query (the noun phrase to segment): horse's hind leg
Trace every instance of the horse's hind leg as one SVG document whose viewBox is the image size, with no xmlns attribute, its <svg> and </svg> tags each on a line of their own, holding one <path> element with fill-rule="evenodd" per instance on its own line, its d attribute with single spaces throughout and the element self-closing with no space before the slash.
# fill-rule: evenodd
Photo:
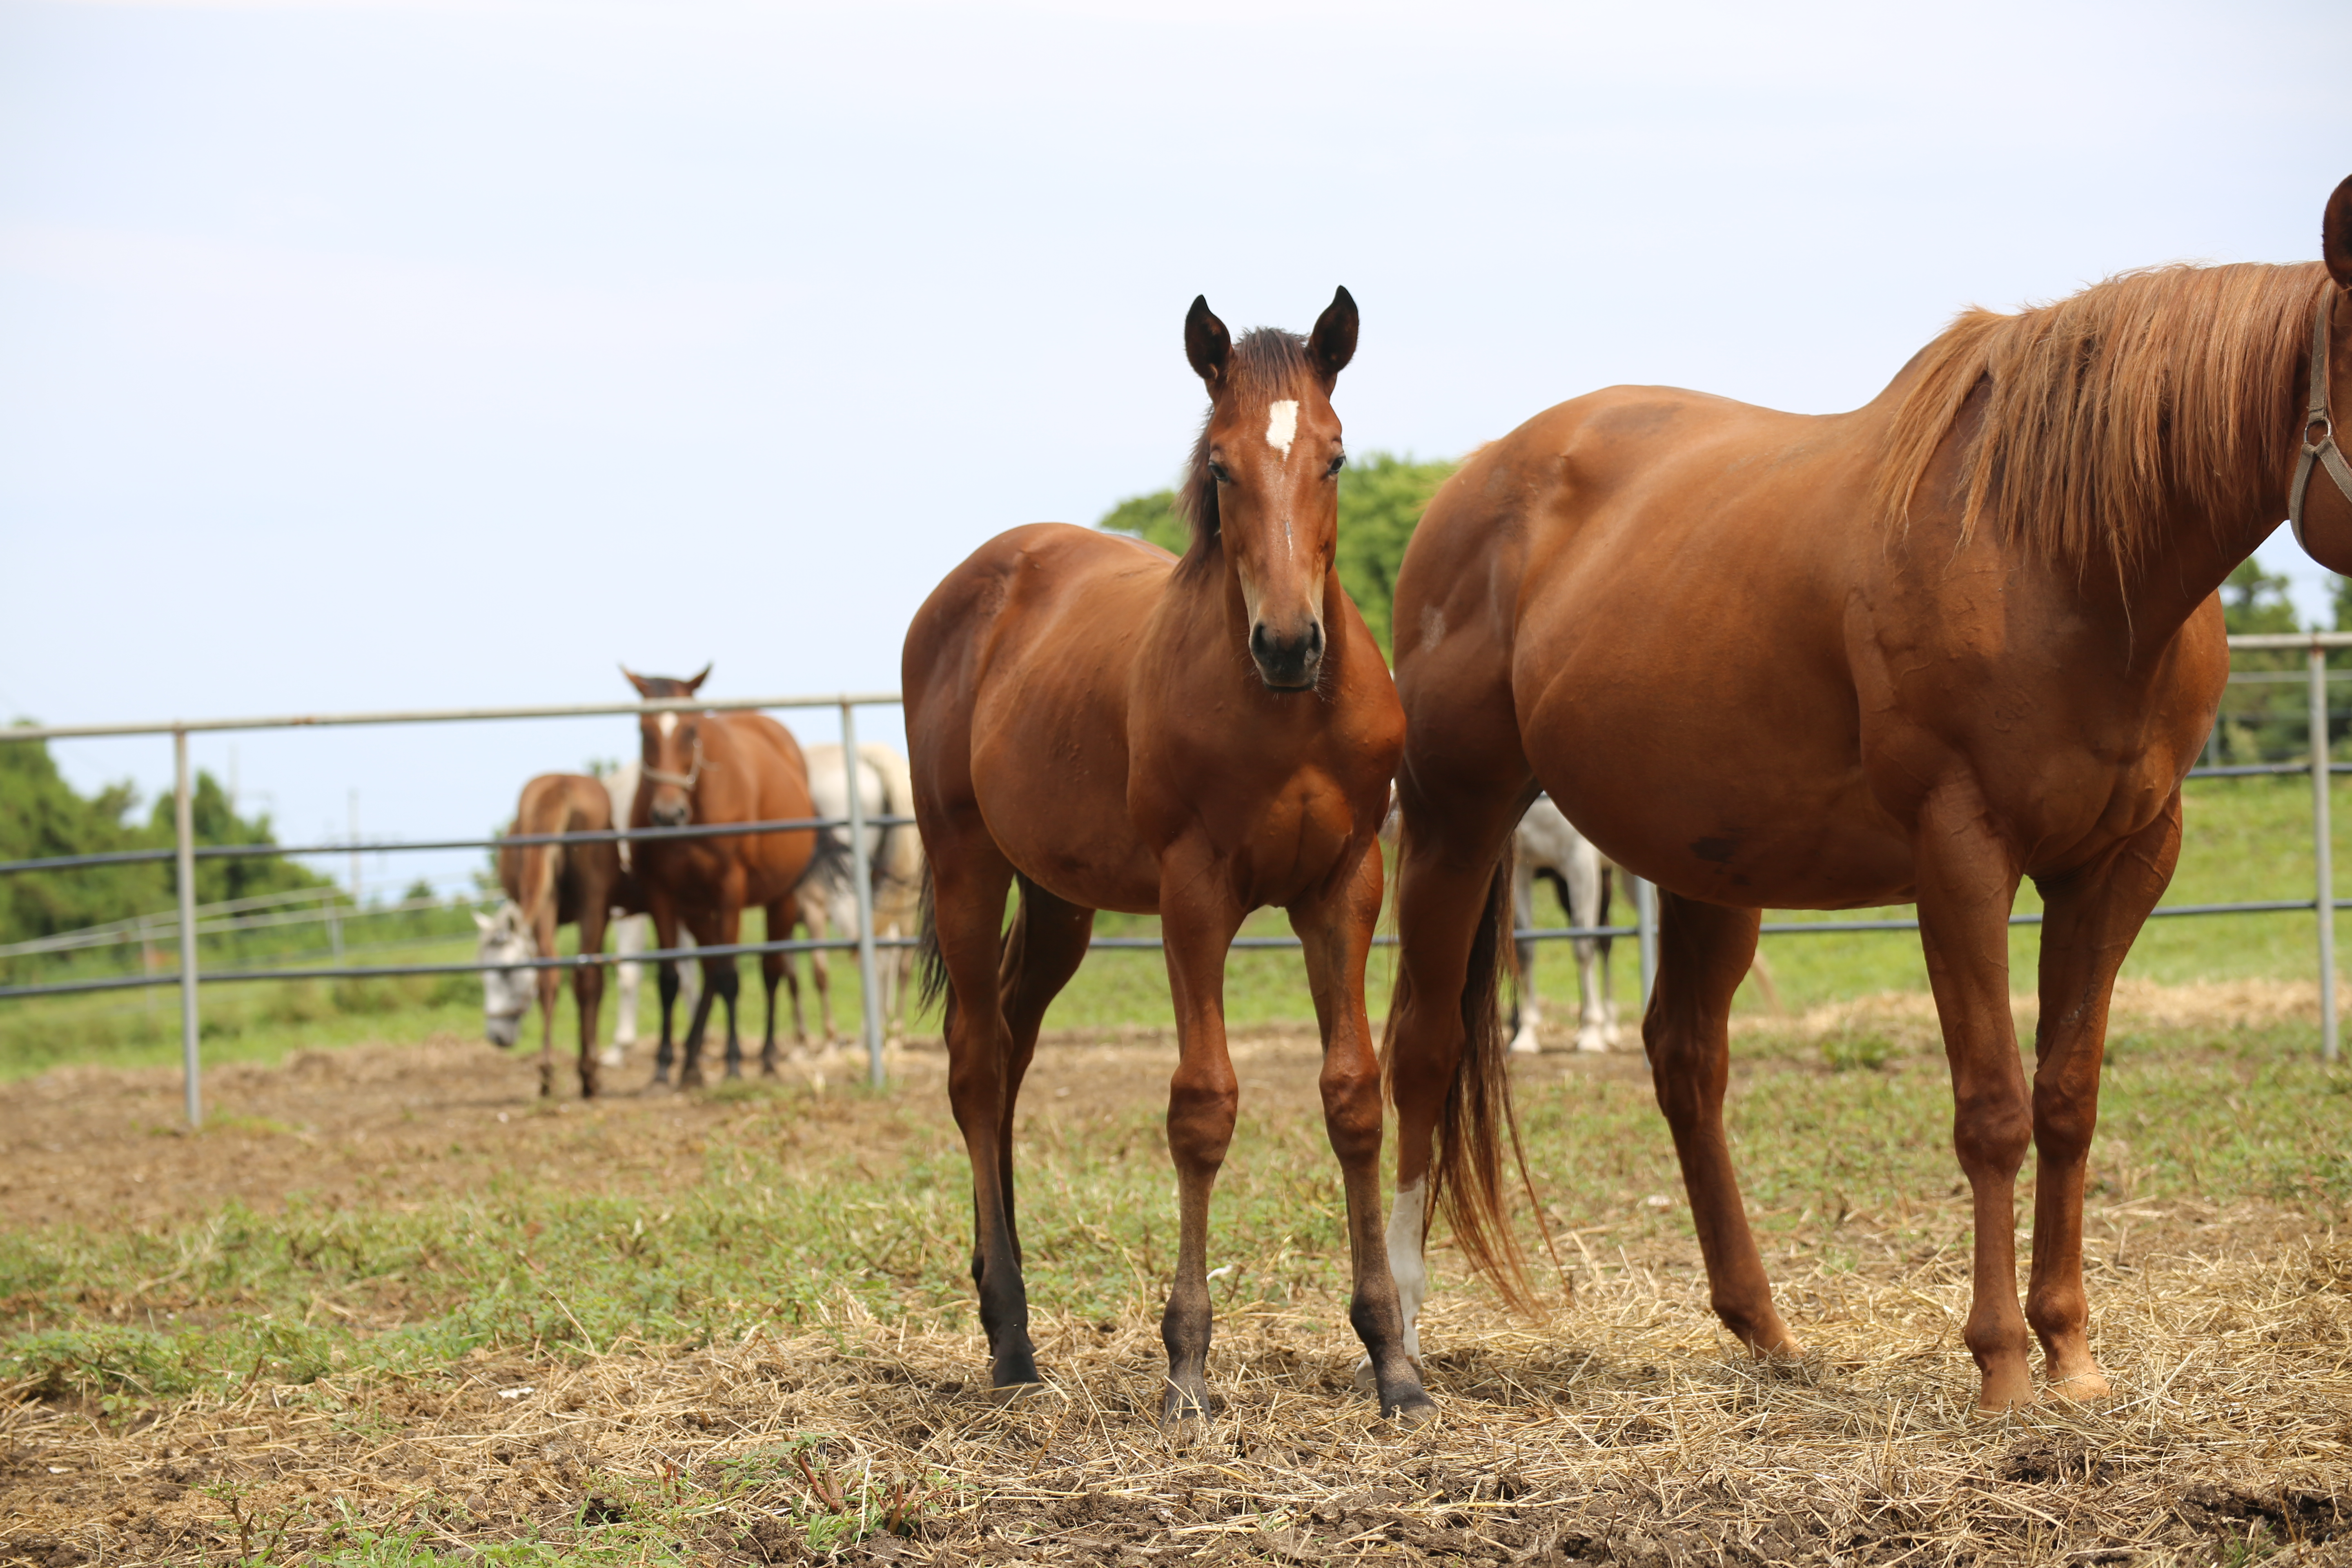
<svg viewBox="0 0 2352 1568">
<path fill-rule="evenodd" d="M 1369 844 L 1358 866 L 1328 898 L 1293 907 L 1290 920 L 1302 942 L 1324 1049 L 1320 1088 L 1328 1138 L 1342 1168 L 1353 1279 L 1349 1319 L 1364 1345 L 1382 1414 L 1417 1421 L 1434 1410 L 1405 1348 L 1402 1307 L 1382 1243 L 1379 1173 L 1383 1121 L 1379 1063 L 1372 1044 L 1365 1000 L 1365 967 L 1381 904 L 1382 874 L 1378 848 Z"/>
<path fill-rule="evenodd" d="M 1721 1117 L 1728 1074 L 1728 1018 L 1733 994 L 1747 972 L 1761 915 L 1681 898 L 1661 889 L 1659 967 L 1643 1028 L 1657 1100 L 1669 1123 L 1709 1279 L 1712 1307 L 1727 1327 L 1757 1354 L 1801 1354 L 1801 1349 L 1778 1313 L 1739 1194 Z"/>
<path fill-rule="evenodd" d="M 597 1043 L 604 972 L 600 965 L 584 964 L 574 973 L 574 998 L 579 1014 L 580 1039 L 578 1072 L 583 1100 L 595 1098 L 599 1089 L 599 1061 Z M 583 912 L 580 921 L 580 950 L 583 954 L 601 954 L 605 932 L 605 915 L 593 904 Z"/>
<path fill-rule="evenodd" d="M 2088 1304 L 2082 1282 L 2082 1208 L 2087 1152 L 2095 1124 L 2106 1019 L 2116 973 L 2149 911 L 2169 882 L 2180 843 L 2179 799 L 2176 794 L 2162 818 L 2082 872 L 2042 886 L 2045 900 L 2032 1105 L 2038 1159 L 2032 1258 L 2025 1314 L 2044 1349 L 2051 1391 L 2075 1400 L 2105 1397 L 2110 1387 L 2087 1343 Z"/>
<path fill-rule="evenodd" d="M 933 855 L 932 937 L 946 971 L 950 991 L 945 1022 L 950 1105 L 966 1146 L 972 1174 L 975 1237 L 971 1269 L 991 1352 L 992 1385 L 1000 1388 L 1037 1382 L 1021 1258 L 1013 1229 L 1005 1174 L 1011 1164 L 1012 1040 L 1000 994 L 1003 910 L 1013 872 L 971 810 L 944 823 L 926 815 L 925 839 Z"/>
<path fill-rule="evenodd" d="M 1541 1050 L 1539 1037 L 1539 1005 L 1534 977 L 1538 944 L 1533 941 L 1514 938 L 1508 950 L 1514 968 L 1515 1017 L 1510 1050 L 1515 1054 L 1538 1054 Z M 1511 886 L 1514 931 L 1534 928 L 1534 872 L 1531 865 L 1516 865 Z"/>
<path fill-rule="evenodd" d="M 1000 971 L 1000 991 L 1008 1035 L 998 1141 L 999 1180 L 1007 1229 L 1017 1258 L 1019 1247 L 1013 1153 L 1013 1125 L 1017 1099 L 1048 1006 L 1084 961 L 1090 939 L 1096 911 L 1067 902 L 1022 878 L 1019 909 L 1007 940 Z"/>
<path fill-rule="evenodd" d="M 1579 970 L 1580 1011 L 1575 1047 L 1580 1052 L 1606 1052 L 1613 1042 L 1605 992 L 1598 968 L 1601 939 L 1587 937 L 1571 941 Z M 1561 875 L 1571 924 L 1591 929 L 1602 923 L 1601 868 L 1598 852 L 1587 842 L 1580 841 Z"/>
<path fill-rule="evenodd" d="M 761 1077 L 773 1079 L 777 1074 L 777 990 L 780 982 L 793 973 L 792 954 L 782 952 L 761 953 L 761 973 L 765 1004 L 761 1063 Z M 765 907 L 765 930 L 768 941 L 787 940 L 799 915 L 796 899 L 787 898 Z"/>
</svg>

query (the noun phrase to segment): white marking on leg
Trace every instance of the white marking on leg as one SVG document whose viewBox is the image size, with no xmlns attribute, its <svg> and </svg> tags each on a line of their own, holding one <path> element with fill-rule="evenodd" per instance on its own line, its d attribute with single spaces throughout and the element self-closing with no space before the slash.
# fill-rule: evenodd
<svg viewBox="0 0 2352 1568">
<path fill-rule="evenodd" d="M 1294 399 L 1286 399 L 1271 403 L 1269 423 L 1266 432 L 1266 440 L 1286 459 L 1296 437 L 1299 402 Z"/>
<path fill-rule="evenodd" d="M 1402 1320 L 1405 1352 L 1418 1362 L 1420 1352 L 1416 1318 L 1428 1292 L 1428 1279 L 1423 1250 L 1425 1208 L 1426 1177 L 1398 1188 L 1387 1232 L 1387 1254 L 1397 1290 Z"/>
</svg>

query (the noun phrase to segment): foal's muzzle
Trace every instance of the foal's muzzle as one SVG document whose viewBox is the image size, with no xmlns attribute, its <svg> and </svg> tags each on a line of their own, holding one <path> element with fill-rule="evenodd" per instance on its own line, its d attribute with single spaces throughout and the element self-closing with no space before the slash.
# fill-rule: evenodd
<svg viewBox="0 0 2352 1568">
<path fill-rule="evenodd" d="M 656 799 L 650 806 L 649 813 L 653 825 L 661 827 L 677 827 L 688 825 L 692 808 L 687 802 Z"/>
<path fill-rule="evenodd" d="M 1254 626 L 1250 638 L 1250 652 L 1265 684 L 1276 690 L 1297 690 L 1310 688 L 1315 684 L 1325 647 L 1325 636 L 1320 621 L 1309 621 L 1303 631 L 1291 634 L 1278 634 L 1263 621 Z"/>
</svg>

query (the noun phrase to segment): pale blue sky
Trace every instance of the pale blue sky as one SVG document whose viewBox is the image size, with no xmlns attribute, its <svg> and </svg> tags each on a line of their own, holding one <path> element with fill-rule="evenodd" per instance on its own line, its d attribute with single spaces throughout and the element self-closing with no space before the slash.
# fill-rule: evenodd
<svg viewBox="0 0 2352 1568">
<path fill-rule="evenodd" d="M 1805 411 L 1863 402 L 1958 306 L 2043 300 L 2123 268 L 2172 259 L 2308 258 L 2326 192 L 2352 167 L 2339 61 L 2352 58 L 2352 11 L 2339 5 L 1884 6 L 1166 4 L 816 7 L 706 4 L 0 4 L 0 711 L 60 722 L 239 712 L 596 699 L 623 693 L 614 662 L 673 673 L 715 659 L 714 693 L 892 688 L 904 621 L 939 575 L 989 533 L 1038 517 L 1082 521 L 1171 475 L 1202 402 L 1179 346 L 1184 308 L 1202 290 L 1230 323 L 1306 326 L 1339 282 L 1363 306 L 1362 346 L 1337 399 L 1353 447 L 1451 455 L 1563 397 L 1618 380 L 1671 382 Z M 488 827 L 530 773 L 630 748 L 625 721 L 259 737 L 236 742 L 242 783 L 296 836 L 340 828 L 355 786 L 369 832 L 420 837 Z M 165 742 L 59 746 L 77 780 L 166 777 Z M 2316 571 L 2278 538 L 2263 552 L 2318 597 Z M 226 773 L 230 742 L 205 740 L 198 761 Z"/>
</svg>

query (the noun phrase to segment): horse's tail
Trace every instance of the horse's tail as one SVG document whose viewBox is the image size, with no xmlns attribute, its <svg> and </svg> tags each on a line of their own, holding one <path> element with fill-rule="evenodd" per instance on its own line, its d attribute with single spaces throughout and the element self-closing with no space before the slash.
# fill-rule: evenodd
<svg viewBox="0 0 2352 1568">
<path fill-rule="evenodd" d="M 952 1002 L 949 973 L 939 939 L 935 883 L 928 858 L 922 867 L 919 910 L 919 933 L 918 951 L 919 1010 L 926 1012 L 944 999 Z"/>
<path fill-rule="evenodd" d="M 1507 840 L 1491 879 L 1486 903 L 1474 936 L 1460 1007 L 1464 1043 L 1439 1120 L 1439 1147 L 1432 1168 L 1429 1215 L 1442 1207 L 1457 1242 L 1474 1268 L 1490 1279 L 1511 1306 L 1527 1310 L 1531 1303 L 1522 1253 L 1505 1211 L 1502 1148 L 1507 1136 L 1524 1188 L 1533 1196 L 1510 1093 L 1508 1044 L 1499 1005 L 1503 973 L 1513 943 L 1515 847 Z"/>
</svg>

